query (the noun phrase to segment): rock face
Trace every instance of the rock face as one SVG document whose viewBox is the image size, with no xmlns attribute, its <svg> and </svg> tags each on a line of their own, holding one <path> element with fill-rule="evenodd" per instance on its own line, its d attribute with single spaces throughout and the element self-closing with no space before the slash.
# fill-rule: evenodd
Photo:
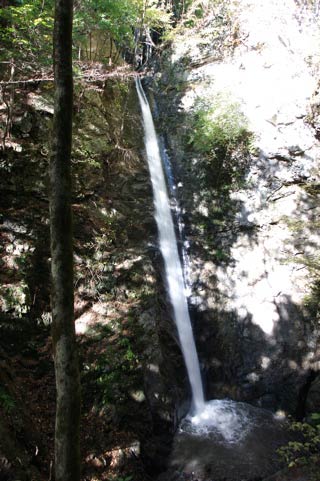
<svg viewBox="0 0 320 481">
<path fill-rule="evenodd" d="M 143 154 L 143 131 L 134 83 L 131 78 L 126 80 L 113 79 L 87 87 L 76 84 L 72 165 L 73 169 L 73 190 L 76 330 L 79 337 L 83 392 L 83 414 L 91 427 L 99 423 L 86 447 L 84 473 L 92 469 L 93 458 L 98 459 L 119 446 L 131 453 L 131 445 L 138 445 L 145 464 L 153 468 L 164 463 L 170 449 L 170 439 L 180 416 L 187 411 L 188 390 L 185 371 L 162 278 L 162 260 L 157 250 L 156 228 L 153 216 L 153 203 L 148 169 Z M 0 179 L 1 200 L 0 233 L 2 241 L 0 249 L 0 310 L 0 357 L 14 347 L 23 357 L 24 351 L 18 347 L 17 339 L 27 346 L 38 346 L 37 332 L 46 336 L 50 318 L 49 231 L 46 179 L 50 148 L 50 138 L 52 89 L 50 85 L 42 91 L 24 92 L 16 100 L 10 148 L 1 152 Z M 21 384 L 15 373 L 0 389 L 0 413 L 6 421 L 0 427 L 15 439 L 15 428 L 9 418 L 8 401 L 14 406 L 24 405 L 29 414 L 30 425 L 37 425 L 39 413 L 33 396 L 34 384 L 29 382 L 25 390 L 15 388 Z M 20 480 L 20 470 L 16 470 L 20 456 L 18 448 L 9 449 L 14 442 L 9 441 L 0 445 L 0 477 L 4 470 L 16 472 Z M 41 429 L 41 439 L 37 444 L 44 458 L 48 455 L 39 446 L 51 443 L 52 431 Z M 44 383 L 39 398 L 54 400 L 55 394 Z M 53 424 L 53 409 L 44 415 Z M 40 473 L 37 479 L 49 477 L 48 473 Z M 47 459 L 41 465 L 49 467 L 51 461 Z M 35 370 L 29 374 L 31 379 L 38 374 Z M 86 426 L 85 440 L 91 437 Z M 9 462 L 2 467 L 2 457 Z M 30 447 L 30 459 L 35 450 Z M 115 431 L 121 434 L 114 438 Z"/>
<path fill-rule="evenodd" d="M 159 107 L 158 127 L 164 134 L 180 188 L 178 194 L 185 213 L 187 237 L 190 242 L 190 263 L 192 290 L 191 307 L 208 398 L 228 396 L 274 410 L 281 409 L 294 414 L 301 412 L 302 393 L 310 372 L 318 369 L 317 333 L 317 253 L 319 242 L 319 161 L 317 85 L 319 66 L 317 56 L 317 26 L 312 11 L 292 0 L 263 2 L 249 0 L 240 2 L 222 2 L 212 7 L 192 30 L 182 32 L 160 59 L 161 68 L 152 84 Z"/>
<path fill-rule="evenodd" d="M 320 379 L 318 375 L 315 380 L 311 383 L 306 400 L 306 411 L 309 415 L 310 414 L 317 412 L 319 408 L 320 402 Z"/>
</svg>

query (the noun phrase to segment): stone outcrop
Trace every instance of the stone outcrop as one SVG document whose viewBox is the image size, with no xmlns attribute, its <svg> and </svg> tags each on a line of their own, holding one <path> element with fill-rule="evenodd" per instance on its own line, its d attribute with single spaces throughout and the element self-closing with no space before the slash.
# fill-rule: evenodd
<svg viewBox="0 0 320 481">
<path fill-rule="evenodd" d="M 156 96 L 160 113 L 157 125 L 167 140 L 168 151 L 175 168 L 179 199 L 184 209 L 187 237 L 190 242 L 191 278 L 192 286 L 191 307 L 208 398 L 225 397 L 247 401 L 262 407 L 303 415 L 303 393 L 311 372 L 319 367 L 317 319 L 316 275 L 319 238 L 319 161 L 317 83 L 319 67 L 317 55 L 317 25 L 312 11 L 291 0 L 280 3 L 275 1 L 221 2 L 191 30 L 187 29 L 175 38 L 169 50 L 165 50 L 159 62 L 160 68 L 149 85 Z M 228 108 L 237 104 L 234 116 L 244 115 L 252 135 L 247 152 L 235 149 L 219 163 L 209 165 L 210 159 L 196 134 L 198 107 L 206 109 Z"/>
</svg>

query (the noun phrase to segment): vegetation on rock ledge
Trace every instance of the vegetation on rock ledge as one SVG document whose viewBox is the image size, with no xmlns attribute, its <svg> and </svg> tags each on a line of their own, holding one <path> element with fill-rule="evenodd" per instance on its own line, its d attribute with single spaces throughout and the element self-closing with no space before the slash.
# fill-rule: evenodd
<svg viewBox="0 0 320 481">
<path fill-rule="evenodd" d="M 222 94 L 210 99 L 199 99 L 195 102 L 194 111 L 191 117 L 188 141 L 199 156 L 199 162 L 204 172 L 206 182 L 211 183 L 212 188 L 227 187 L 233 183 L 233 189 L 241 180 L 243 171 L 247 164 L 250 151 L 252 150 L 251 143 L 253 135 L 248 128 L 248 124 L 239 104 L 230 100 L 227 95 Z"/>
</svg>

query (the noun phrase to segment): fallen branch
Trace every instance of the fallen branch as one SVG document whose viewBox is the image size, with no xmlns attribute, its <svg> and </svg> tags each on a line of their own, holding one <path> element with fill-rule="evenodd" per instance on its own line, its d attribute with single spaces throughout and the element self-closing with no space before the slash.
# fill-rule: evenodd
<svg viewBox="0 0 320 481">
<path fill-rule="evenodd" d="M 41 82 L 46 82 L 55 80 L 53 78 L 53 77 L 51 78 L 46 78 L 32 79 L 24 80 L 6 81 L 0 81 L 0 85 L 12 85 L 25 84 L 29 84 Z"/>
<path fill-rule="evenodd" d="M 134 71 L 120 72 L 114 71 L 116 72 L 109 72 L 105 74 L 95 75 L 90 73 L 78 76 L 74 76 L 74 80 L 79 80 L 83 79 L 84 81 L 92 83 L 98 81 L 103 81 L 113 77 L 134 77 L 140 74 Z M 23 80 L 7 81 L 0 81 L 0 86 L 13 85 L 20 85 L 37 83 L 42 82 L 53 82 L 55 78 L 51 77 L 46 78 L 39 78 Z"/>
</svg>

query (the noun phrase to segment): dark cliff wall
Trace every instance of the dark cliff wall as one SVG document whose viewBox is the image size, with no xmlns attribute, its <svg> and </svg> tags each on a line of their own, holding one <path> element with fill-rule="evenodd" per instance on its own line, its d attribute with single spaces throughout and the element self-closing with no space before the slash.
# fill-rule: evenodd
<svg viewBox="0 0 320 481">
<path fill-rule="evenodd" d="M 112 79 L 92 85 L 76 85 L 72 166 L 73 170 L 73 194 L 76 328 L 80 350 L 83 404 L 82 425 L 84 476 L 97 469 L 120 470 L 133 463 L 132 450 L 154 469 L 163 463 L 170 446 L 170 437 L 176 426 L 180 410 L 187 410 L 188 390 L 185 373 L 162 278 L 162 260 L 157 248 L 157 234 L 153 214 L 153 202 L 148 170 L 144 156 L 143 131 L 134 83 L 131 79 Z M 0 392 L 1 428 L 10 439 L 0 445 L 0 453 L 7 462 L 3 468 L 9 477 L 15 472 L 28 477 L 33 469 L 34 452 L 39 448 L 40 479 L 48 476 L 54 421 L 54 384 L 50 343 L 50 296 L 47 173 L 52 115 L 52 85 L 43 88 L 16 92 L 11 139 L 6 149 L 0 153 L 1 225 L 0 345 L 6 376 L 2 378 Z M 22 469 L 17 460 L 26 441 L 27 445 Z M 12 416 L 19 420 L 18 425 L 12 421 Z"/>
</svg>

